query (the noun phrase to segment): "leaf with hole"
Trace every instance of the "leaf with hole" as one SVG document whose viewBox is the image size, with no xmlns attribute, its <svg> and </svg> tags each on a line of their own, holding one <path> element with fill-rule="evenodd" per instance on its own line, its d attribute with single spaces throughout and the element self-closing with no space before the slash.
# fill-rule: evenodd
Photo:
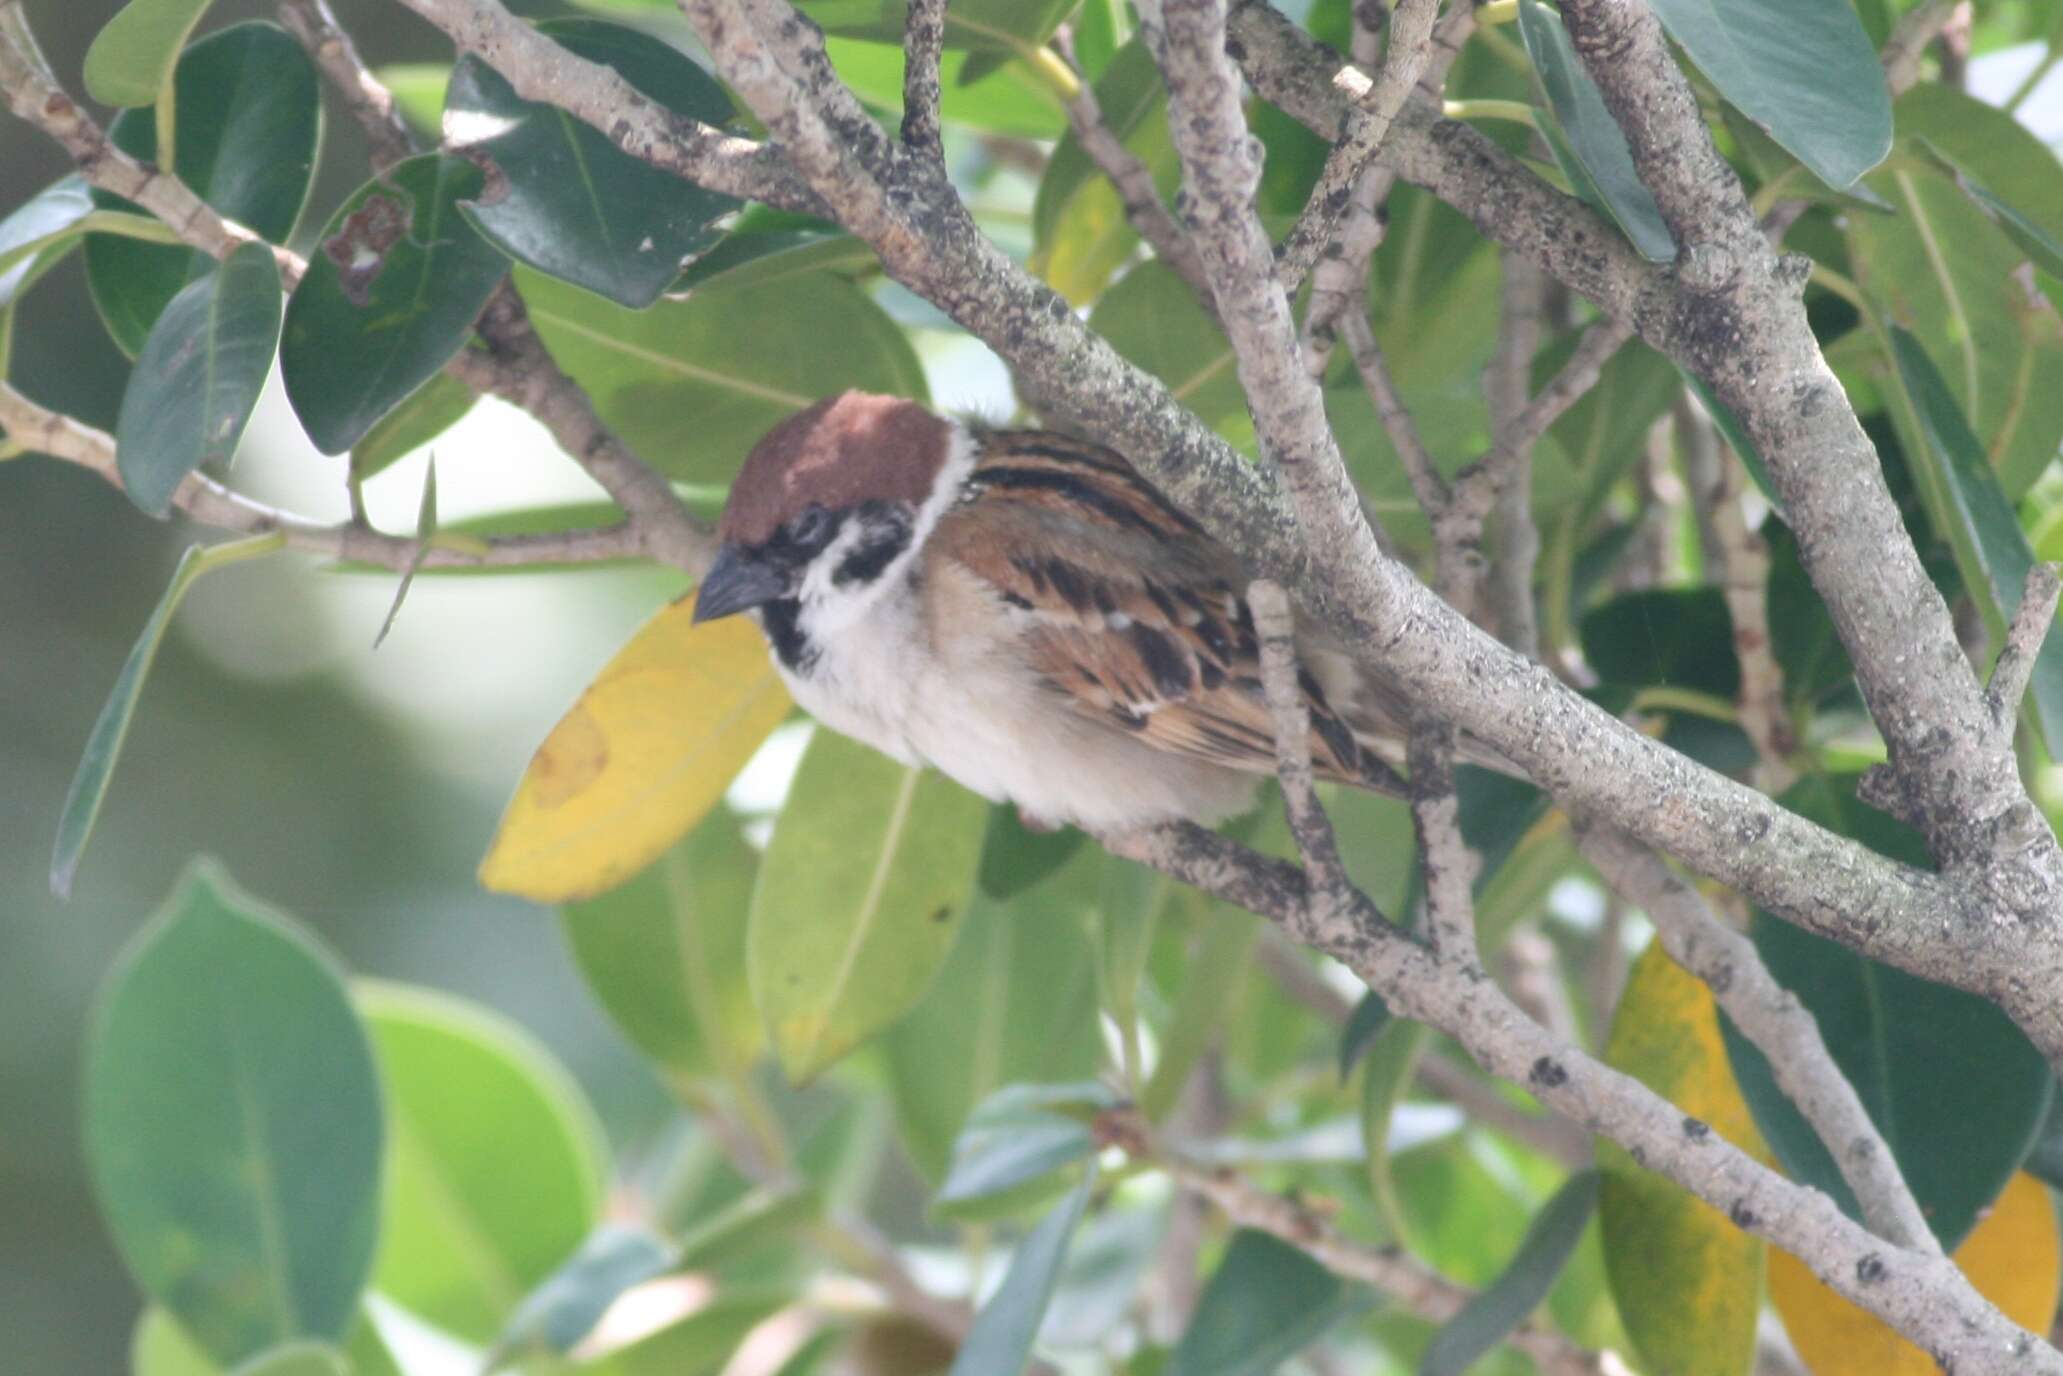
<svg viewBox="0 0 2063 1376">
<path fill-rule="evenodd" d="M 490 241 L 520 262 L 637 310 L 649 305 L 673 282 L 685 257 L 716 239 L 710 222 L 738 207 L 736 199 L 709 191 L 622 152 L 605 133 L 554 107 L 520 99 L 504 78 L 475 54 L 465 54 L 453 70 L 443 112 L 448 149 L 488 170 L 486 191 L 477 199 L 460 201 L 460 210 Z M 720 85 L 685 55 L 655 37 L 595 19 L 576 17 L 544 21 L 537 31 L 576 56 L 611 68 L 643 96 L 676 115 L 720 127 L 732 118 L 732 104 Z"/>
<path fill-rule="evenodd" d="M 988 808 L 982 800 L 934 771 L 903 765 L 832 731 L 818 731 L 810 742 L 760 869 L 749 920 L 747 965 L 752 995 L 789 1079 L 804 1082 L 908 1012 L 922 996 L 950 952 L 964 908 L 973 891 Z"/>
<path fill-rule="evenodd" d="M 190 868 L 165 906 L 140 932 L 109 976 L 89 1033 L 84 1088 L 86 1154 L 97 1198 L 116 1244 L 146 1295 L 169 1311 L 213 1359 L 230 1365 L 291 1339 L 340 1339 L 352 1324 L 370 1269 L 377 1227 L 383 1112 L 371 1049 L 332 961 L 293 924 L 237 891 L 217 868 L 204 862 Z"/>
<path fill-rule="evenodd" d="M 124 392 L 115 431 L 117 464 L 127 496 L 147 514 L 164 518 L 181 481 L 204 465 L 226 463 L 234 453 L 269 375 L 280 332 L 283 300 L 276 261 L 268 244 L 248 243 L 237 250 L 215 270 L 182 290 L 161 312 L 143 346 Z"/>
<path fill-rule="evenodd" d="M 292 235 L 308 196 L 323 132 L 316 71 L 298 43 L 274 25 L 252 21 L 221 30 L 194 43 L 180 58 L 175 76 L 178 114 L 174 166 L 181 180 L 215 211 L 273 244 L 284 244 Z M 117 346 L 132 358 L 140 351 L 159 313 L 182 289 L 215 269 L 215 259 L 185 245 L 142 242 L 133 237 L 95 233 L 85 241 L 87 278 L 97 310 Z M 150 110 L 129 110 L 114 118 L 107 133 L 115 146 L 146 165 L 158 159 L 158 131 Z M 140 207 L 97 188 L 90 195 L 99 209 L 140 213 Z"/>
</svg>

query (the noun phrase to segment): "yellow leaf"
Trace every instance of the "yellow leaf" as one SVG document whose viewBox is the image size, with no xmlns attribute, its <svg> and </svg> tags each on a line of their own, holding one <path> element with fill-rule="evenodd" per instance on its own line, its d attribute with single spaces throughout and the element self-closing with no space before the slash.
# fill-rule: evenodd
<svg viewBox="0 0 2063 1376">
<path fill-rule="evenodd" d="M 710 812 L 737 773 L 793 705 L 768 657 L 761 634 L 743 617 L 693 625 L 693 599 L 682 599 L 659 612 L 620 650 L 543 742 L 526 769 L 478 875 L 486 888 L 553 903 L 592 896 L 616 886 L 642 870 Z"/>
<path fill-rule="evenodd" d="M 2025 1172 L 2015 1174 L 1990 1210 L 1954 1253 L 1954 1260 L 1975 1288 L 2015 1323 L 2045 1335 L 2055 1311 L 2063 1259 L 2054 1212 L 2045 1186 Z M 1772 1250 L 1769 1271 L 1769 1292 L 1800 1357 L 1813 1376 L 1931 1376 L 1937 1363 L 1878 1319 L 1825 1286 L 1804 1263 L 1780 1249 Z"/>
<path fill-rule="evenodd" d="M 1639 1167 L 1617 1145 L 1600 1142 L 1600 1212 L 1608 1274 L 1622 1322 L 1645 1369 L 1657 1376 L 1742 1376 L 1753 1362 L 1765 1245 L 1679 1185 Z M 1732 1074 L 1720 1034 L 1715 1003 L 1706 986 L 1674 963 L 1656 942 L 1634 964 L 1605 1049 L 1607 1063 L 1628 1073 L 1722 1137 L 1754 1155 L 1762 1155 L 1761 1141 Z"/>
</svg>

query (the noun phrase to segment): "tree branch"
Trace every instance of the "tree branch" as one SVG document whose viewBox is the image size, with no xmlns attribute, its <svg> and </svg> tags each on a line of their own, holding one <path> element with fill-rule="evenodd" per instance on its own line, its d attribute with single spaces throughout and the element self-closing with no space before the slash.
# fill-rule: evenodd
<svg viewBox="0 0 2063 1376">
<path fill-rule="evenodd" d="M 2012 731 L 2040 649 L 2054 621 L 2059 595 L 2063 589 L 2055 564 L 2037 563 L 2028 572 L 2019 604 L 2014 613 L 1986 689 L 1985 700 L 1997 728 L 2004 733 Z"/>
<path fill-rule="evenodd" d="M 904 40 L 905 62 L 903 85 L 904 113 L 901 128 L 902 143 L 914 152 L 942 157 L 940 118 L 940 61 L 943 43 L 946 0 L 911 0 L 906 10 Z"/>
<path fill-rule="evenodd" d="M 1277 584 L 1264 579 L 1251 582 L 1246 593 L 1259 640 L 1263 687 L 1273 718 L 1277 757 L 1277 776 L 1281 783 L 1289 825 L 1304 864 L 1313 901 L 1332 906 L 1343 904 L 1350 886 L 1339 852 L 1335 832 L 1315 792 L 1312 769 L 1309 707 L 1300 684 L 1293 611 L 1285 591 Z"/>
</svg>

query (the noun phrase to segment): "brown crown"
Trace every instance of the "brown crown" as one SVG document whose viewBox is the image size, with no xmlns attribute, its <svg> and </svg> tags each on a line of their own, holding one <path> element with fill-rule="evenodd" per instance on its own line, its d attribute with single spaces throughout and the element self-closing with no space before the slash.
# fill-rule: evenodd
<svg viewBox="0 0 2063 1376">
<path fill-rule="evenodd" d="M 951 426 L 919 404 L 902 398 L 848 391 L 808 407 L 776 425 L 754 447 L 733 484 L 717 532 L 724 542 L 752 547 L 764 542 L 783 522 L 814 503 L 837 512 L 874 499 L 920 504 L 927 498 L 947 453 Z"/>
</svg>

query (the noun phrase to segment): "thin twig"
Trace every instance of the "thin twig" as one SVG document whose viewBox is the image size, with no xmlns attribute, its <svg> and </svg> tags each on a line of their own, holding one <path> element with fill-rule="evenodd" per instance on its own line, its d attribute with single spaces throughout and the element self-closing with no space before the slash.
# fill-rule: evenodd
<svg viewBox="0 0 2063 1376">
<path fill-rule="evenodd" d="M 901 127 L 902 143 L 911 150 L 935 157 L 942 156 L 940 116 L 941 89 L 940 64 L 943 42 L 946 0 L 911 0 L 907 6 L 904 33 L 905 68 L 903 82 L 904 111 Z"/>
<path fill-rule="evenodd" d="M 374 76 L 360 57 L 350 36 L 337 22 L 326 0 L 280 0 L 278 11 L 281 22 L 306 49 L 343 100 L 368 140 L 371 164 L 377 172 L 415 153 L 415 140 L 391 92 Z"/>
<path fill-rule="evenodd" d="M 1697 893 L 1652 852 L 1610 828 L 1591 828 L 1579 835 L 1580 849 L 1612 886 L 1649 915 L 1668 954 L 1705 983 L 1744 1036 L 1764 1053 L 1780 1087 L 1820 1137 L 1853 1192 L 1871 1229 L 1888 1241 L 1920 1253 L 1940 1255 L 1940 1248 L 1890 1149 L 1851 1084 L 1830 1055 L 1813 1017 L 1792 993 L 1777 983 L 1749 939 L 1720 920 Z"/>
<path fill-rule="evenodd" d="M 1533 579 L 1541 540 L 1532 517 L 1532 455 L 1538 435 L 1521 426 L 1527 415 L 1533 357 L 1539 346 L 1544 298 L 1544 276 L 1532 261 L 1507 250 L 1502 253 L 1498 342 L 1483 382 L 1492 427 L 1493 449 L 1479 467 L 1480 478 L 1493 489 L 1492 522 L 1497 548 L 1484 581 L 1486 601 L 1503 641 L 1522 654 L 1538 659 L 1538 627 L 1533 598 Z"/>
<path fill-rule="evenodd" d="M 2014 613 L 1986 689 L 1986 703 L 1999 730 L 2010 735 L 2042 644 L 2054 622 L 2059 596 L 2063 589 L 2055 564 L 2037 563 L 2029 569 L 2019 604 Z"/>
<path fill-rule="evenodd" d="M 1451 725 L 1424 715 L 1412 723 L 1407 744 L 1410 807 L 1424 876 L 1428 940 L 1442 956 L 1470 966 L 1478 963 L 1472 887 L 1480 866 L 1478 858 L 1462 838 L 1453 770 L 1455 734 Z"/>
<path fill-rule="evenodd" d="M 1263 688 L 1274 719 L 1278 773 L 1290 827 L 1309 878 L 1313 902 L 1336 904 L 1349 886 L 1332 825 L 1316 794 L 1312 770 L 1309 707 L 1300 684 L 1293 609 L 1282 587 L 1262 578 L 1249 584 L 1247 598 L 1259 640 Z"/>
</svg>

